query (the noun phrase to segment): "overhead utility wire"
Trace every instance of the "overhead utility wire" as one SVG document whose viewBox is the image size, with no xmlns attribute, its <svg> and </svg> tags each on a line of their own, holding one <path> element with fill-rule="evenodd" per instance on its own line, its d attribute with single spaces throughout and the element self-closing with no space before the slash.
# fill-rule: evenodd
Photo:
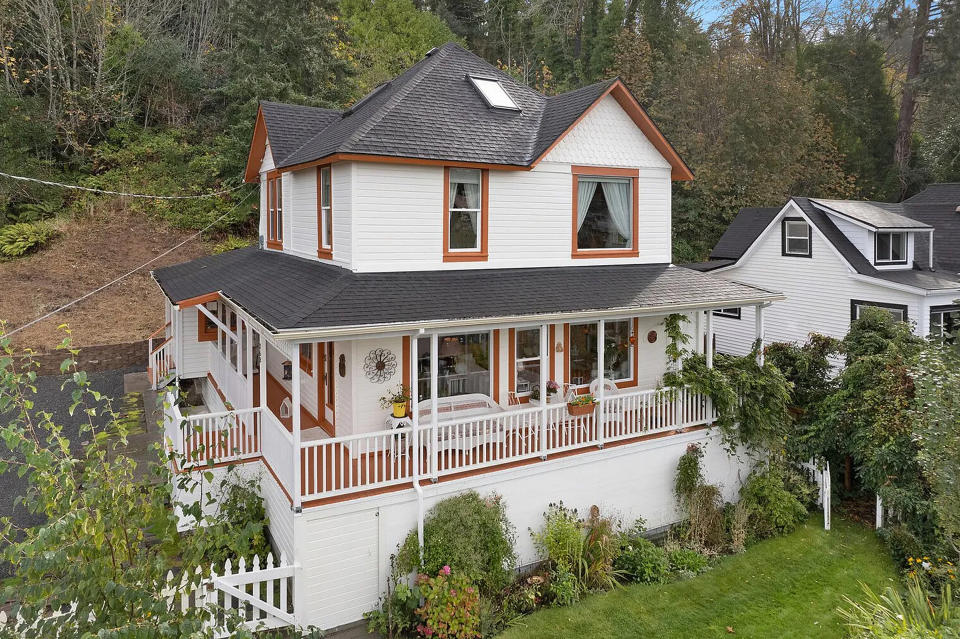
<svg viewBox="0 0 960 639">
<path fill-rule="evenodd" d="M 0 172 L 0 176 L 15 180 L 36 183 L 44 185 L 109 195 L 137 198 L 168 200 L 176 200 L 199 199 L 216 197 L 230 193 L 245 186 L 244 182 L 232 188 L 210 193 L 191 195 L 159 195 L 121 192 L 58 182 Z"/>
</svg>

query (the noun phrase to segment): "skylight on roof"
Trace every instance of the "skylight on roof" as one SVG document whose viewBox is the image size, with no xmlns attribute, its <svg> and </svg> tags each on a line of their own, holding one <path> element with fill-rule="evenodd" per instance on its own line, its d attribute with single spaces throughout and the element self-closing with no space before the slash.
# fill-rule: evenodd
<svg viewBox="0 0 960 639">
<path fill-rule="evenodd" d="M 472 83 L 490 107 L 520 111 L 520 109 L 503 87 L 498 80 L 473 76 L 469 76 Z"/>
</svg>

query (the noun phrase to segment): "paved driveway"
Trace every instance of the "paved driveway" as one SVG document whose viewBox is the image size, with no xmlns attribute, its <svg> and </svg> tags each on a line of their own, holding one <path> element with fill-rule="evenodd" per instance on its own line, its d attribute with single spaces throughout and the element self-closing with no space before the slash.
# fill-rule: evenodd
<svg viewBox="0 0 960 639">
<path fill-rule="evenodd" d="M 37 378 L 37 393 L 34 398 L 37 410 L 45 410 L 53 413 L 55 422 L 63 427 L 63 434 L 70 440 L 72 445 L 79 445 L 79 432 L 81 424 L 85 423 L 85 418 L 78 412 L 71 417 L 68 410 L 72 401 L 70 395 L 71 385 L 64 391 L 60 391 L 60 386 L 67 378 L 63 376 L 50 376 Z M 40 524 L 44 517 L 29 512 L 19 500 L 28 488 L 27 478 L 19 478 L 14 469 L 0 475 L 0 514 L 12 517 L 16 525 L 23 527 Z M 139 369 L 130 369 L 92 373 L 88 374 L 92 389 L 110 397 L 116 398 L 118 409 L 123 405 L 119 403 L 124 394 L 124 375 Z M 0 563 L 0 578 L 9 576 L 12 572 L 12 566 Z M 0 456 L 9 456 L 10 452 L 0 441 Z M 0 422 L 6 424 L 10 418 L 0 414 Z"/>
</svg>

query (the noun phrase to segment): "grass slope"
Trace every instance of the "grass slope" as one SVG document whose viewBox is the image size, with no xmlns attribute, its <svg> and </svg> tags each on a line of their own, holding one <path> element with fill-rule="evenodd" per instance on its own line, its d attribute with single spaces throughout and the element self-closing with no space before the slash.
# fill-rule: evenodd
<svg viewBox="0 0 960 639">
<path fill-rule="evenodd" d="M 589 597 L 575 607 L 546 609 L 518 621 L 515 627 L 502 634 L 503 639 L 573 637 L 640 638 L 728 637 L 730 626 L 735 636 L 756 638 L 843 637 L 845 631 L 835 611 L 845 594 L 856 600 L 861 593 L 860 580 L 877 590 L 896 581 L 896 570 L 886 551 L 870 528 L 835 518 L 833 531 L 822 531 L 822 518 L 814 517 L 793 534 L 752 545 L 745 554 L 721 558 L 710 571 L 698 577 L 661 586 L 636 585 Z"/>
</svg>

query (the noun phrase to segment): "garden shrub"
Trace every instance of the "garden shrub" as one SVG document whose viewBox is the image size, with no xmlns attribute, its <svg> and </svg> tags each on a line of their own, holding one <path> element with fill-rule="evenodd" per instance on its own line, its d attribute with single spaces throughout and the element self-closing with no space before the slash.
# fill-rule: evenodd
<svg viewBox="0 0 960 639">
<path fill-rule="evenodd" d="M 219 241 L 213 246 L 212 253 L 215 254 L 221 254 L 232 250 L 246 248 L 252 245 L 250 238 L 236 236 L 231 234 Z"/>
<path fill-rule="evenodd" d="M 960 620 L 956 616 L 953 607 L 951 586 L 947 584 L 940 590 L 939 597 L 931 598 L 915 577 L 908 581 L 907 592 L 903 595 L 890 585 L 881 593 L 877 593 L 863 583 L 865 598 L 862 602 L 855 602 L 845 596 L 844 600 L 849 607 L 839 609 L 838 613 L 846 623 L 850 636 L 859 639 L 957 639 L 960 635 Z"/>
<path fill-rule="evenodd" d="M 583 540 L 582 523 L 578 517 L 576 509 L 568 509 L 561 502 L 549 504 L 547 510 L 544 514 L 544 525 L 541 531 L 532 531 L 531 535 L 535 545 L 541 556 L 545 557 L 553 566 L 563 561 L 569 567 L 579 563 L 583 553 Z"/>
<path fill-rule="evenodd" d="M 419 620 L 417 610 L 420 605 L 420 590 L 418 585 L 409 586 L 403 575 L 399 574 L 396 555 L 390 555 L 390 574 L 386 594 L 381 598 L 379 607 L 362 615 L 367 621 L 368 632 L 386 636 L 404 636 L 409 632 L 415 629 Z"/>
<path fill-rule="evenodd" d="M 442 566 L 435 577 L 420 575 L 416 581 L 424 604 L 416 610 L 420 621 L 416 629 L 421 636 L 442 639 L 473 639 L 481 637 L 480 626 L 481 622 L 479 589 L 463 574 L 452 574 L 451 566 Z"/>
<path fill-rule="evenodd" d="M 581 590 L 603 590 L 611 588 L 616 584 L 613 564 L 619 548 L 619 522 L 612 518 L 600 516 L 599 507 L 593 506 L 589 517 L 584 521 L 579 519 L 576 510 L 567 508 L 561 503 L 549 504 L 544 516 L 545 522 L 542 531 L 531 531 L 535 546 L 554 569 L 559 563 L 565 565 L 575 577 Z"/>
<path fill-rule="evenodd" d="M 669 567 L 672 572 L 679 573 L 699 574 L 707 568 L 709 561 L 707 557 L 694 549 L 684 548 L 678 548 L 668 552 L 667 556 L 669 563 Z"/>
<path fill-rule="evenodd" d="M 21 222 L 0 227 L 0 258 L 18 258 L 43 247 L 58 234 L 53 224 L 45 222 Z"/>
<path fill-rule="evenodd" d="M 701 464 L 703 450 L 696 443 L 690 443 L 679 461 L 675 480 L 674 491 L 679 504 L 685 511 L 687 522 L 683 530 L 688 545 L 699 549 L 719 549 L 724 543 L 724 523 L 722 494 L 718 486 L 705 484 Z"/>
<path fill-rule="evenodd" d="M 636 583 L 662 583 L 666 581 L 670 568 L 670 564 L 666 551 L 647 539 L 640 537 L 625 539 L 614 565 L 617 572 L 624 580 Z"/>
<path fill-rule="evenodd" d="M 679 459 L 676 473 L 674 491 L 679 502 L 683 505 L 687 504 L 695 491 L 704 481 L 701 465 L 701 460 L 704 454 L 699 445 L 692 443 L 687 446 L 686 452 Z"/>
<path fill-rule="evenodd" d="M 542 604 L 544 596 L 544 586 L 547 580 L 539 574 L 535 574 L 520 580 L 505 594 L 503 605 L 503 614 L 509 619 L 533 612 Z"/>
<path fill-rule="evenodd" d="M 552 603 L 557 606 L 566 606 L 575 603 L 579 600 L 582 590 L 582 585 L 566 560 L 561 559 L 551 569 L 548 587 L 548 591 Z"/>
<path fill-rule="evenodd" d="M 878 535 L 887 546 L 895 562 L 901 566 L 908 566 L 908 559 L 923 556 L 923 543 L 905 526 L 895 524 L 881 528 L 877 531 Z"/>
<path fill-rule="evenodd" d="M 218 486 L 219 498 L 216 504 L 216 513 L 211 524 L 197 529 L 194 533 L 197 538 L 196 547 L 202 556 L 198 563 L 220 565 L 228 558 L 235 560 L 240 556 L 250 561 L 255 554 L 264 562 L 271 548 L 266 536 L 268 521 L 260 490 L 259 480 L 252 478 L 246 478 L 239 474 L 234 467 L 229 467 L 227 473 Z M 279 563 L 279 556 L 274 560 Z"/>
<path fill-rule="evenodd" d="M 616 585 L 613 563 L 619 551 L 620 541 L 619 522 L 609 517 L 601 517 L 598 506 L 592 506 L 590 516 L 584 523 L 586 535 L 583 546 L 584 586 L 588 589 L 608 590 Z"/>
<path fill-rule="evenodd" d="M 749 514 L 750 535 L 758 539 L 791 532 L 807 517 L 807 511 L 796 495 L 790 492 L 785 485 L 782 470 L 777 464 L 773 463 L 754 469 L 741 489 L 740 498 Z"/>
<path fill-rule="evenodd" d="M 497 494 L 484 498 L 472 491 L 440 501 L 428 513 L 424 521 L 424 537 L 423 562 L 421 567 L 417 534 L 415 530 L 410 532 L 398 552 L 398 567 L 405 572 L 422 572 L 435 575 L 446 564 L 457 573 L 464 576 L 486 593 L 500 592 L 511 583 L 516 562 L 513 546 L 515 535 L 513 528 L 506 516 L 504 503 Z"/>
</svg>

